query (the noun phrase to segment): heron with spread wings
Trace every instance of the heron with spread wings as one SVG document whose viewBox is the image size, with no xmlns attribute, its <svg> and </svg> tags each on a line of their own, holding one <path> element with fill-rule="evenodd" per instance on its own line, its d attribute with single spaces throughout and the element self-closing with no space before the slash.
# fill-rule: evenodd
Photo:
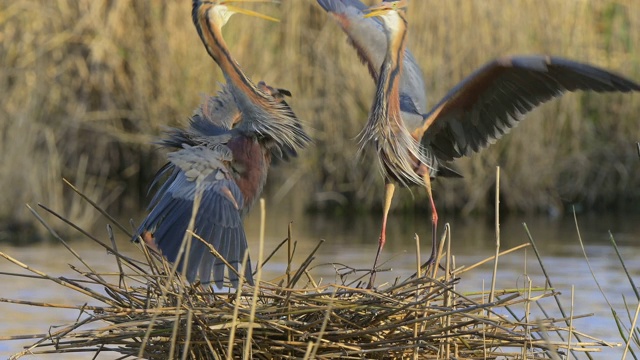
<svg viewBox="0 0 640 360">
<path fill-rule="evenodd" d="M 221 33 L 222 28 L 233 14 L 240 13 L 270 20 L 274 19 L 258 13 L 229 5 L 243 0 L 194 1 L 192 12 L 193 22 L 208 53 L 222 70 L 226 83 L 217 95 L 206 100 L 192 117 L 188 129 L 171 129 L 167 137 L 158 143 L 174 151 L 168 154 L 169 162 L 156 176 L 152 185 L 164 181 L 150 203 L 150 212 L 138 229 L 136 237 L 157 248 L 171 262 L 179 261 L 188 280 L 192 282 L 197 278 L 204 284 L 214 283 L 218 288 L 222 287 L 226 265 L 232 286 L 238 287 L 239 276 L 243 275 L 248 283 L 253 284 L 250 260 L 245 269 L 239 269 L 248 246 L 242 220 L 262 191 L 273 156 L 287 158 L 294 155 L 310 141 L 298 119 L 284 99 L 290 93 L 285 90 L 275 89 L 261 82 L 256 85 L 246 76 L 230 53 Z M 195 237 L 191 239 L 189 248 L 183 245 L 190 236 L 188 229 L 215 249 L 223 259 L 213 255 L 206 244 Z"/>
<path fill-rule="evenodd" d="M 405 16 L 406 0 L 390 1 L 368 8 L 358 0 L 317 0 L 319 4 L 337 20 L 376 82 L 376 92 L 369 118 L 360 136 L 361 147 L 374 146 L 386 181 L 381 234 L 369 286 L 373 286 L 377 262 L 386 240 L 386 222 L 396 183 L 406 186 L 413 185 L 424 186 L 429 196 L 432 218 L 432 250 L 429 262 L 434 260 L 437 247 L 436 237 L 438 216 L 432 194 L 431 180 L 437 176 L 455 176 L 455 172 L 446 167 L 447 162 L 472 154 L 498 140 L 512 128 L 529 112 L 542 103 L 560 96 L 569 91 L 588 90 L 599 92 L 621 92 L 640 91 L 640 85 L 623 77 L 594 66 L 557 57 L 543 56 L 514 56 L 498 58 L 486 64 L 456 85 L 426 114 L 426 99 L 421 72 L 414 58 L 406 48 L 407 22 Z"/>
</svg>

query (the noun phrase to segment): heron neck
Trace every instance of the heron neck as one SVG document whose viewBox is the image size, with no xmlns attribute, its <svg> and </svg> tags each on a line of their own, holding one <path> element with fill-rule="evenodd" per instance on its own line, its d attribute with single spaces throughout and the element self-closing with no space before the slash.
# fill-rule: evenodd
<svg viewBox="0 0 640 360">
<path fill-rule="evenodd" d="M 255 95 L 254 98 L 260 99 L 263 97 L 261 93 L 251 81 L 244 73 L 237 62 L 230 53 L 221 31 L 221 27 L 208 21 L 208 16 L 206 11 L 198 13 L 197 18 L 199 33 L 202 39 L 206 49 L 209 54 L 220 67 L 226 80 L 239 90 L 239 94 Z"/>
<path fill-rule="evenodd" d="M 378 88 L 376 93 L 377 101 L 385 106 L 388 117 L 397 119 L 396 122 L 401 122 L 400 111 L 399 83 L 401 77 L 403 64 L 402 57 L 404 53 L 406 34 L 406 23 L 403 17 L 397 28 L 392 31 L 386 31 L 387 41 L 387 49 L 383 63 L 380 72 L 380 77 L 378 83 Z M 397 123 L 391 122 L 393 127 L 402 125 Z"/>
</svg>

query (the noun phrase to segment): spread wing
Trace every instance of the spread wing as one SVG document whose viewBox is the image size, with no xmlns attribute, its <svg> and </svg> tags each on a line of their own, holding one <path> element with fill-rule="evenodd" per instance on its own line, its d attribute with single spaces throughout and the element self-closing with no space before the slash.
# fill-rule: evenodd
<svg viewBox="0 0 640 360">
<path fill-rule="evenodd" d="M 222 143 L 214 146 L 187 146 L 168 155 L 170 162 L 158 176 L 169 173 L 169 177 L 155 195 L 150 205 L 151 211 L 138 230 L 138 236 L 150 232 L 155 244 L 170 262 L 180 261 L 179 270 L 185 258 L 178 258 L 178 254 L 192 215 L 196 193 L 201 191 L 201 201 L 195 220 L 194 232 L 210 244 L 239 272 L 244 254 L 248 247 L 240 213 L 243 206 L 243 196 L 225 164 L 231 161 L 231 151 Z M 198 239 L 192 238 L 191 247 L 185 251 L 189 256 L 186 272 L 187 279 L 192 282 L 198 275 L 202 283 L 207 284 L 213 280 L 218 288 L 222 287 L 225 266 L 222 261 L 210 253 L 209 249 Z M 252 285 L 251 265 L 249 261 L 243 275 Z M 229 270 L 229 278 L 235 288 L 238 284 L 238 277 L 234 271 Z"/>
<path fill-rule="evenodd" d="M 500 58 L 488 63 L 460 82 L 425 116 L 425 122 L 413 134 L 442 161 L 447 161 L 476 152 L 498 140 L 512 128 L 530 111 L 542 103 L 562 95 L 567 91 L 590 90 L 598 92 L 619 92 L 640 91 L 640 85 L 632 81 L 603 69 L 594 66 L 556 57 L 540 56 L 517 56 Z"/>
<path fill-rule="evenodd" d="M 362 17 L 368 7 L 358 0 L 317 0 L 319 5 L 333 17 L 340 25 L 348 37 L 350 44 L 355 48 L 360 59 L 367 67 L 373 79 L 377 80 L 378 76 L 387 48 L 387 42 L 384 28 L 379 18 L 366 18 Z M 405 50 L 403 69 L 400 82 L 400 88 L 402 103 L 402 111 L 413 112 L 413 108 L 422 113 L 426 111 L 426 97 L 425 86 L 422 72 L 413 56 L 409 50 Z"/>
</svg>

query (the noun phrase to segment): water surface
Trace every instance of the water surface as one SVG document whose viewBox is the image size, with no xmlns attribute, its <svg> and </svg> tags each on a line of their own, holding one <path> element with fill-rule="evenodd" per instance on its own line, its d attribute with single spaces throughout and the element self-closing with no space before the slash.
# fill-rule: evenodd
<svg viewBox="0 0 640 360">
<path fill-rule="evenodd" d="M 523 226 L 526 222 L 539 249 L 554 287 L 562 293 L 561 300 L 567 312 L 571 311 L 571 291 L 574 287 L 574 315 L 593 313 L 591 317 L 575 320 L 574 324 L 580 331 L 614 343 L 621 343 L 606 300 L 598 289 L 582 254 L 573 218 L 553 219 L 534 217 L 509 217 L 501 220 L 501 248 L 506 249 L 527 242 L 528 238 Z M 287 237 L 287 225 L 292 222 L 293 238 L 296 242 L 296 264 L 302 262 L 320 240 L 324 239 L 311 268 L 315 279 L 324 283 L 338 281 L 335 271 L 345 265 L 359 269 L 370 267 L 376 250 L 379 227 L 377 216 L 348 219 L 271 212 L 267 214 L 267 226 L 265 238 L 265 252 L 270 253 L 275 246 Z M 623 295 L 634 311 L 637 300 L 608 239 L 611 228 L 634 279 L 640 282 L 640 265 L 635 260 L 640 256 L 640 249 L 637 245 L 640 232 L 640 217 L 632 217 L 582 215 L 578 217 L 581 233 L 592 269 L 609 301 L 619 314 L 624 314 Z M 430 243 L 430 217 L 426 214 L 409 216 L 393 214 L 389 222 L 388 241 L 383 253 L 384 267 L 393 270 L 378 274 L 378 284 L 393 281 L 396 277 L 405 278 L 416 270 L 416 247 L 413 234 L 418 233 L 421 240 L 421 258 L 428 258 Z M 492 255 L 495 250 L 495 233 L 493 220 L 452 218 L 443 215 L 441 220 L 451 224 L 452 248 L 457 266 L 471 265 Z M 52 326 L 74 322 L 78 315 L 76 311 L 0 303 L 0 336 L 30 333 L 47 333 Z M 1 276 L 3 285 L 2 297 L 59 304 L 98 304 L 92 299 L 44 280 Z M 79 262 L 63 247 L 57 244 L 39 244 L 25 247 L 2 245 L 2 251 L 31 266 L 52 276 L 78 277 L 68 264 L 79 266 Z M 531 248 L 500 258 L 496 289 L 513 288 L 524 284 L 525 274 L 532 280 L 533 286 L 544 286 L 544 277 Z M 87 239 L 72 241 L 73 248 L 97 271 L 114 272 L 117 268 L 113 257 Z M 477 291 L 490 288 L 492 262 L 464 274 L 457 288 L 461 291 Z M 257 263 L 259 224 L 259 216 L 255 210 L 246 222 L 252 257 Z M 282 275 L 286 266 L 286 253 L 280 250 L 265 267 L 265 278 L 272 279 Z M 34 341 L 1 341 L 0 358 L 8 357 Z M 118 245 L 121 251 L 134 255 L 139 251 L 122 235 L 118 235 Z M 595 358 L 620 358 L 622 348 L 605 349 Z M 3 259 L 0 263 L 0 271 L 27 273 Z M 554 316 L 560 316 L 552 300 L 548 299 L 542 304 Z M 66 355 L 71 359 L 91 358 L 88 354 Z M 106 231 L 98 230 L 94 234 L 106 241 Z M 101 355 L 100 359 L 116 359 L 117 355 Z M 56 356 L 39 356 L 30 358 L 56 358 Z"/>
</svg>

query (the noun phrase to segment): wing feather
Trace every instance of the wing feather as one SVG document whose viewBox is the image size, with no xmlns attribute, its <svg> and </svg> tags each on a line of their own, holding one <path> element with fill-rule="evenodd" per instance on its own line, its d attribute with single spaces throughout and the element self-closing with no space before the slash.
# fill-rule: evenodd
<svg viewBox="0 0 640 360">
<path fill-rule="evenodd" d="M 152 232 L 157 246 L 171 263 L 177 261 L 183 262 L 183 258 L 178 259 L 178 254 L 192 215 L 196 193 L 201 192 L 201 201 L 194 223 L 194 232 L 212 246 L 237 270 L 248 247 L 241 217 L 243 202 L 242 194 L 226 166 L 231 156 L 230 150 L 223 143 L 210 147 L 185 145 L 183 149 L 169 154 L 170 167 L 164 171 L 172 170 L 172 174 L 162 186 L 155 196 L 157 200 L 147 217 L 139 227 L 138 234 L 148 231 Z M 222 287 L 225 266 L 223 262 L 215 257 L 200 240 L 192 238 L 190 248 L 186 252 L 189 256 L 188 267 L 185 275 L 189 281 L 194 281 L 198 275 L 203 283 L 208 283 L 213 279 L 217 287 Z M 229 278 L 236 287 L 238 280 L 234 272 L 229 270 Z M 251 278 L 247 278 L 249 283 L 253 283 Z M 252 269 L 249 262 L 248 269 Z"/>
<path fill-rule="evenodd" d="M 526 114 L 544 102 L 560 96 L 569 91 L 588 90 L 599 92 L 618 92 L 640 91 L 640 85 L 632 81 L 608 71 L 594 66 L 556 57 L 540 56 L 517 56 L 500 58 L 488 63 L 460 82 L 436 105 L 432 111 L 424 116 L 425 120 L 422 127 L 418 128 L 413 134 L 442 161 L 447 161 L 476 152 L 499 139 L 517 125 Z"/>
</svg>

